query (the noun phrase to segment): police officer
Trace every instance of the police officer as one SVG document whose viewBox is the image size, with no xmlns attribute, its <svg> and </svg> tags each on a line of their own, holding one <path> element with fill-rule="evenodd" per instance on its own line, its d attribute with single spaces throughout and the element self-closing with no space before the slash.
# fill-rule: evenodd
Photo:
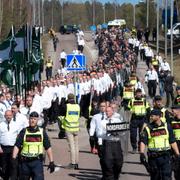
<svg viewBox="0 0 180 180">
<path fill-rule="evenodd" d="M 176 89 L 177 95 L 174 101 L 174 104 L 179 105 L 180 105 L 180 86 L 177 86 Z"/>
<path fill-rule="evenodd" d="M 169 124 L 170 118 L 171 116 L 169 111 L 164 107 L 163 106 L 162 101 L 162 97 L 158 95 L 154 97 L 153 104 L 153 108 L 151 109 L 160 110 L 162 114 L 161 115 L 161 120 L 164 122 L 168 122 Z"/>
<path fill-rule="evenodd" d="M 123 105 L 125 110 L 128 110 L 128 104 L 130 100 L 130 99 L 134 98 L 134 86 L 133 86 L 129 83 L 127 82 L 124 87 L 123 90 L 123 98 L 122 105 Z"/>
<path fill-rule="evenodd" d="M 48 168 L 49 169 L 51 174 L 54 171 L 55 167 L 53 160 L 53 156 L 49 138 L 47 134 L 42 128 L 38 127 L 37 123 L 38 123 L 39 114 L 36 112 L 31 112 L 29 118 L 29 127 L 23 129 L 19 134 L 14 147 L 12 157 L 15 162 L 19 152 L 20 154 L 20 180 L 27 180 L 31 177 L 35 180 L 44 180 L 43 167 L 43 147 L 44 147 L 47 153 L 50 162 Z"/>
<path fill-rule="evenodd" d="M 48 58 L 46 62 L 46 77 L 48 81 L 52 76 L 52 74 L 53 62 L 50 56 L 48 56 Z"/>
<path fill-rule="evenodd" d="M 64 120 L 62 125 L 65 130 L 65 131 L 69 145 L 70 151 L 70 156 L 71 162 L 68 166 L 67 168 L 72 169 L 78 169 L 79 155 L 79 148 L 78 139 L 79 125 L 80 111 L 80 107 L 79 105 L 75 103 L 75 98 L 74 94 L 68 94 L 68 100 L 67 104 L 64 105 L 64 108 L 62 105 L 63 110 L 60 115 L 65 116 Z"/>
<path fill-rule="evenodd" d="M 130 100 L 128 106 L 132 113 L 130 124 L 130 135 L 131 145 L 133 149 L 133 153 L 136 153 L 137 147 L 137 130 L 140 134 L 140 132 L 144 123 L 147 119 L 146 118 L 147 111 L 149 111 L 150 110 L 149 105 L 145 98 L 142 97 L 142 93 L 141 89 L 137 89 L 135 93 L 135 98 L 134 98 Z"/>
<path fill-rule="evenodd" d="M 120 123 L 121 121 L 120 119 L 116 118 L 113 117 L 114 112 L 112 107 L 107 107 L 106 110 L 106 114 L 107 118 L 103 120 L 102 121 L 102 127 L 101 136 L 103 140 L 102 153 L 103 168 L 104 168 L 103 180 L 118 180 L 121 172 L 121 170 L 123 163 L 123 156 L 121 146 L 120 136 L 117 132 L 115 133 L 108 133 L 106 127 L 107 124 L 116 123 Z"/>
<path fill-rule="evenodd" d="M 171 126 L 165 122 L 164 124 L 161 120 L 161 111 L 157 110 L 153 110 L 151 111 L 151 115 L 150 117 L 152 122 L 144 126 L 144 128 L 141 134 L 140 151 L 140 159 L 141 163 L 145 165 L 150 174 L 151 180 L 167 180 L 171 179 L 172 174 L 171 165 L 171 155 L 170 157 L 171 152 L 171 148 L 172 148 L 177 158 L 179 159 L 179 151 L 173 133 Z M 147 146 L 148 163 L 147 163 L 145 154 L 145 147 Z"/>
<path fill-rule="evenodd" d="M 174 105 L 173 107 L 172 105 L 172 110 L 174 117 L 171 122 L 171 124 L 173 131 L 176 141 L 176 142 L 178 146 L 179 152 L 180 150 L 180 105 Z M 174 166 L 174 176 L 176 180 L 179 180 L 180 178 L 180 159 L 179 161 L 175 161 L 174 164 L 175 168 Z"/>
</svg>

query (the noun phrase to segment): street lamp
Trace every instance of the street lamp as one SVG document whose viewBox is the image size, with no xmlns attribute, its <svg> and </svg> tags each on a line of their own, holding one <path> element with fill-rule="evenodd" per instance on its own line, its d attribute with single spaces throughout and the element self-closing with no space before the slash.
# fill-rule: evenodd
<svg viewBox="0 0 180 180">
<path fill-rule="evenodd" d="M 117 19 L 117 0 L 114 0 L 115 10 L 115 19 Z"/>
<path fill-rule="evenodd" d="M 93 17 L 93 25 L 95 25 L 95 0 L 92 0 L 92 5 Z"/>
<path fill-rule="evenodd" d="M 147 9 L 146 20 L 146 26 L 148 29 L 149 25 L 149 0 L 146 0 Z"/>
<path fill-rule="evenodd" d="M 159 50 L 159 0 L 157 0 L 157 30 L 156 34 L 157 32 L 156 37 L 156 50 L 158 54 Z"/>
<path fill-rule="evenodd" d="M 134 28 L 136 24 L 136 6 L 137 5 L 133 4 L 133 24 Z"/>
</svg>

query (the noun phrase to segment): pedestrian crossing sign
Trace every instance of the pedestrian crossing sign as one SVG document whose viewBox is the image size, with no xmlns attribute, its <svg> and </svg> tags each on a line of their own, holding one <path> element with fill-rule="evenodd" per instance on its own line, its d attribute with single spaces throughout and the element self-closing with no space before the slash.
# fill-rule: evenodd
<svg viewBox="0 0 180 180">
<path fill-rule="evenodd" d="M 67 56 L 67 60 L 66 64 L 67 70 L 72 71 L 81 71 L 86 70 L 86 59 L 85 55 L 78 55 L 70 54 L 68 55 Z"/>
</svg>

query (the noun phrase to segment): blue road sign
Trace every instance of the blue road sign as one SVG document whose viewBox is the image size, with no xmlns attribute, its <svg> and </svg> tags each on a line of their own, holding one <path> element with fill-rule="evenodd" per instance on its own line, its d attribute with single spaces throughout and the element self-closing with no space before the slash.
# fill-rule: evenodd
<svg viewBox="0 0 180 180">
<path fill-rule="evenodd" d="M 67 54 L 67 59 L 66 66 L 68 71 L 81 71 L 86 70 L 86 59 L 85 55 L 79 55 L 69 54 L 68 56 Z"/>
</svg>

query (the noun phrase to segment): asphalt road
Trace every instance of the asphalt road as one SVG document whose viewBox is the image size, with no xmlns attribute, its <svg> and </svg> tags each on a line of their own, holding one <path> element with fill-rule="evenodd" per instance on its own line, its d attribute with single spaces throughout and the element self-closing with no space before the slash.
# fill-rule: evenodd
<svg viewBox="0 0 180 180">
<path fill-rule="evenodd" d="M 45 167 L 45 179 L 48 180 L 60 180 L 58 179 L 69 180 L 77 179 L 84 180 L 82 179 L 91 180 L 97 180 L 101 178 L 101 173 L 98 156 L 90 153 L 90 148 L 88 139 L 88 135 L 86 129 L 84 125 L 85 121 L 82 117 L 81 122 L 81 130 L 79 134 L 80 161 L 79 164 L 80 170 L 70 170 L 65 167 L 70 163 L 70 157 L 68 145 L 66 139 L 58 139 L 58 125 L 56 124 L 50 126 L 47 128 L 51 131 L 48 131 L 51 140 L 54 156 L 54 161 L 57 166 L 56 170 L 58 170 L 51 175 L 47 170 L 48 161 L 46 158 Z M 145 169 L 140 163 L 138 154 L 132 154 L 128 135 L 123 139 L 126 139 L 126 143 L 128 143 L 128 149 L 124 156 L 124 162 L 121 176 L 120 177 L 121 180 L 132 180 L 136 179 L 141 180 L 148 180 L 149 178 L 148 174 Z M 69 55 L 76 46 L 75 37 L 72 35 L 63 35 L 57 34 L 60 41 L 57 47 L 57 51 L 54 53 L 52 41 L 47 42 L 47 50 L 44 57 L 46 57 L 50 55 L 54 62 L 53 73 L 54 75 L 59 67 L 59 55 L 61 50 L 64 49 Z M 97 55 L 97 51 L 92 40 L 91 35 L 88 31 L 85 35 L 86 44 L 84 52 L 87 58 L 87 64 L 91 64 L 93 60 L 96 61 Z M 138 66 L 138 76 L 143 78 L 146 68 L 144 62 L 140 62 Z"/>
</svg>

